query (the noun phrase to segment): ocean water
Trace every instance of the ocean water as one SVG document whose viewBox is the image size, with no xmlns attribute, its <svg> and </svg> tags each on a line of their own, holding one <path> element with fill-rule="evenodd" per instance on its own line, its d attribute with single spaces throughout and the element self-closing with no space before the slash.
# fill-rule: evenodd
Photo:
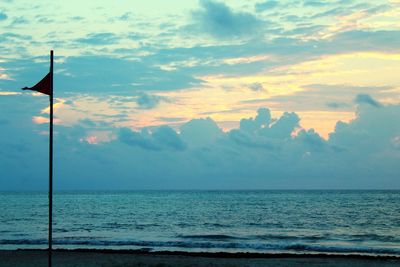
<svg viewBox="0 0 400 267">
<path fill-rule="evenodd" d="M 231 252 L 290 253 L 331 253 L 389 255 L 400 256 L 400 191 L 135 191 L 133 192 L 76 192 L 56 193 L 54 197 L 54 240 L 55 248 L 89 248 L 162 250 L 177 251 Z M 47 193 L 0 193 L 0 249 L 35 248 L 45 248 L 47 243 Z"/>
</svg>

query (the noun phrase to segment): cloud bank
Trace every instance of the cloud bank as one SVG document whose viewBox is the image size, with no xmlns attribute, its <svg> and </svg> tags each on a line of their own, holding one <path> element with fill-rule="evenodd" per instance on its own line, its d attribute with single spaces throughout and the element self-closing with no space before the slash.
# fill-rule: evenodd
<svg viewBox="0 0 400 267">
<path fill-rule="evenodd" d="M 55 181 L 57 189 L 235 189 L 286 189 L 301 188 L 305 189 L 326 188 L 336 189 L 347 188 L 353 189 L 374 188 L 400 188 L 399 168 L 400 152 L 400 105 L 382 105 L 378 108 L 369 102 L 374 99 L 363 97 L 370 101 L 359 101 L 356 118 L 348 123 L 339 121 L 327 140 L 323 139 L 312 129 L 306 130 L 301 127 L 301 119 L 296 113 L 286 112 L 277 117 L 272 117 L 269 108 L 260 108 L 254 117 L 242 119 L 238 128 L 225 132 L 210 118 L 192 120 L 175 129 L 168 126 L 145 128 L 139 131 L 128 128 L 112 128 L 87 122 L 75 127 L 56 126 L 55 143 Z M 7 96 L 7 103 L 8 112 L 15 112 L 19 122 L 7 120 L 7 112 L 0 117 L 2 124 L 0 161 L 3 174 L 0 179 L 0 185 L 3 190 L 46 189 L 47 144 L 46 125 L 32 125 L 28 116 L 14 107 L 13 101 L 21 102 L 21 96 Z M 115 132 L 114 138 L 95 143 L 96 130 Z M 27 97 L 23 97 L 26 108 L 32 108 Z M 92 132 L 92 139 L 83 139 Z"/>
</svg>

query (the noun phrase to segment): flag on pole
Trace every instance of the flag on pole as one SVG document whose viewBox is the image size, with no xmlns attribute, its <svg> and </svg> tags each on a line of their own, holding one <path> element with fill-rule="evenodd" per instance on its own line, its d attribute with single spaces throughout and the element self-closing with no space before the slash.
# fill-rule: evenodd
<svg viewBox="0 0 400 267">
<path fill-rule="evenodd" d="M 52 83 L 51 85 L 52 79 L 52 74 L 50 71 L 44 78 L 35 85 L 32 87 L 25 87 L 21 89 L 24 90 L 30 90 L 39 92 L 44 94 L 49 95 L 51 94 L 51 89 Z"/>
<path fill-rule="evenodd" d="M 53 49 L 50 52 L 50 72 L 41 80 L 37 84 L 32 87 L 25 87 L 21 90 L 31 90 L 39 92 L 44 94 L 49 95 L 50 107 L 50 112 L 49 135 L 49 215 L 48 244 L 48 266 L 51 267 L 52 265 L 52 230 L 53 222 L 52 224 L 53 204 Z"/>
</svg>

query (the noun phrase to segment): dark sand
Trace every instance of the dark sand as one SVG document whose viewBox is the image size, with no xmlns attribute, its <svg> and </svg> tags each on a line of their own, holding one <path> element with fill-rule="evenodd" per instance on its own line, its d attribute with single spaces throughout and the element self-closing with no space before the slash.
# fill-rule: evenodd
<svg viewBox="0 0 400 267">
<path fill-rule="evenodd" d="M 246 266 L 250 267 L 273 266 L 365 266 L 400 266 L 400 258 L 390 257 L 352 256 L 316 255 L 271 254 L 235 253 L 192 253 L 170 252 L 163 253 L 159 252 L 121 251 L 99 250 L 58 250 L 53 252 L 53 267 L 69 267 L 76 266 L 89 267 L 108 266 L 112 267 L 133 266 L 142 266 L 163 267 L 172 266 L 176 267 L 217 266 L 225 267 Z M 47 252 L 38 250 L 28 250 L 6 251 L 0 251 L 0 266 L 5 267 L 33 266 L 36 267 L 47 266 Z"/>
</svg>

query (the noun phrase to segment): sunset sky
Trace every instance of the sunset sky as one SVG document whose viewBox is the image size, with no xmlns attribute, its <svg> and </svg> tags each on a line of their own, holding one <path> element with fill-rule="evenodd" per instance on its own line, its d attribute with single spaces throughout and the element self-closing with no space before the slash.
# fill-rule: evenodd
<svg viewBox="0 0 400 267">
<path fill-rule="evenodd" d="M 48 100 L 47 96 L 20 91 L 23 86 L 32 86 L 48 72 L 50 48 L 55 50 L 55 142 L 56 186 L 60 189 L 265 188 L 400 188 L 400 28 L 400 0 L 361 1 L 355 0 L 320 1 L 316 0 L 290 1 L 216 1 L 212 0 L 84 1 L 32 1 L 0 0 L 0 185 L 5 190 L 46 189 Z"/>
</svg>

